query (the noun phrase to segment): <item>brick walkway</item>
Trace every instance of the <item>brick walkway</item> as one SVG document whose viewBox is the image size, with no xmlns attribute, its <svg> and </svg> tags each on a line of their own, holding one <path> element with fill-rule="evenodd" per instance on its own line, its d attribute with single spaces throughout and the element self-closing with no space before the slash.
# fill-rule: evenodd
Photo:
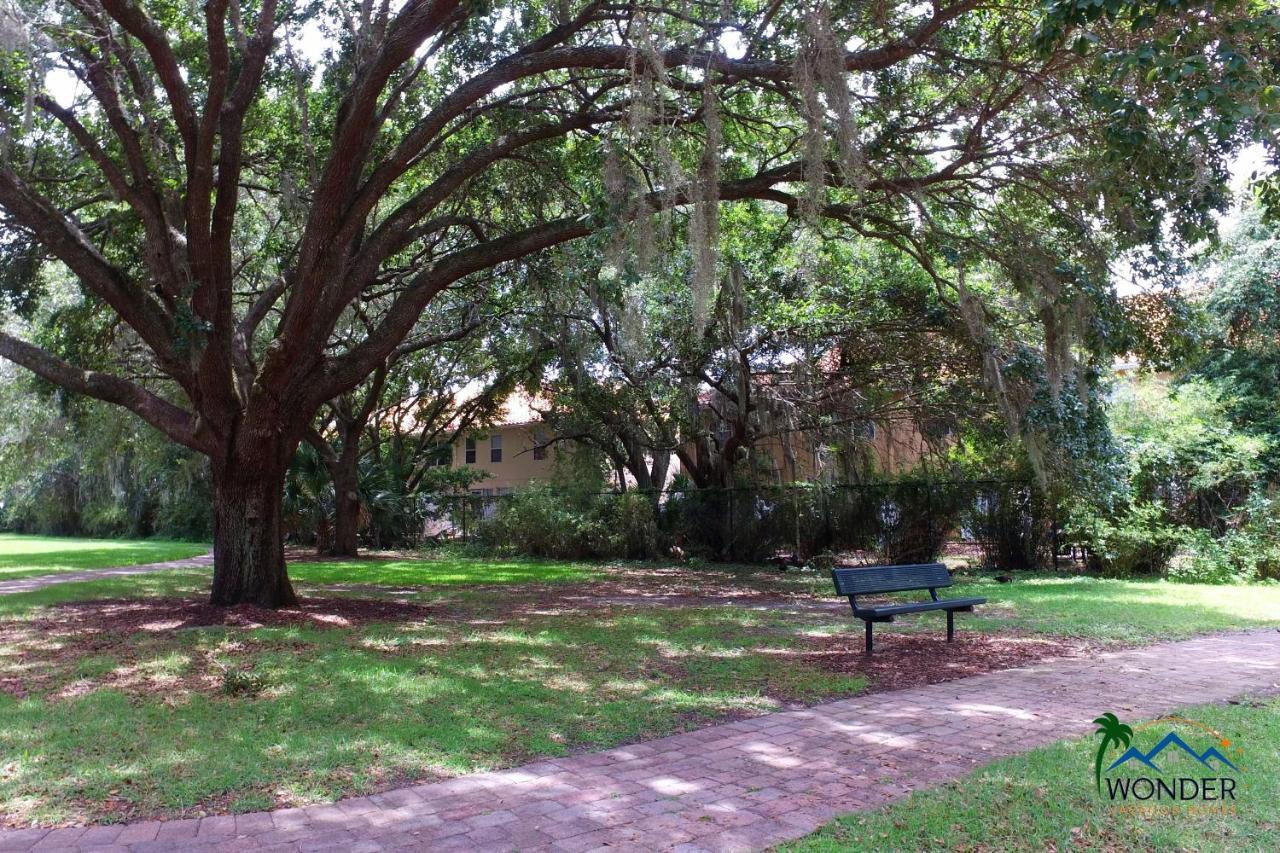
<svg viewBox="0 0 1280 853">
<path fill-rule="evenodd" d="M 1150 718 L 1180 706 L 1223 700 L 1243 693 L 1280 691 L 1280 631 L 1264 630 L 1157 645 L 1100 655 L 1092 659 L 1066 659 L 929 686 L 850 699 L 803 710 L 773 714 L 596 754 L 539 762 L 511 770 L 473 775 L 318 807 L 160 823 L 0 833 L 0 849 L 113 849 L 137 851 L 292 850 L 304 851 L 451 850 L 687 850 L 758 849 L 806 834 L 838 813 L 876 808 L 921 788 L 960 777 L 993 758 L 1092 731 L 1091 719 L 1110 709 L 1125 719 Z"/>
<path fill-rule="evenodd" d="M 209 567 L 213 565 L 213 554 L 208 554 L 191 558 L 146 564 L 40 575 L 0 582 L 0 595 L 29 592 L 57 584 L 79 581 L 88 581 L 177 569 Z"/>
</svg>

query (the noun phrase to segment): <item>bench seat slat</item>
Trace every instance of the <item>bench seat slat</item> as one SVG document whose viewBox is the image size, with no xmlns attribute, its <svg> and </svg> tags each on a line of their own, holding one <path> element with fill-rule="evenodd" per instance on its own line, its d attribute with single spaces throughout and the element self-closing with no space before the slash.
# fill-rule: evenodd
<svg viewBox="0 0 1280 853">
<path fill-rule="evenodd" d="M 986 598 L 960 598 L 933 601 L 866 607 L 858 607 L 854 615 L 860 617 L 865 616 L 877 617 L 938 610 L 953 610 L 969 608 L 986 603 Z"/>
</svg>

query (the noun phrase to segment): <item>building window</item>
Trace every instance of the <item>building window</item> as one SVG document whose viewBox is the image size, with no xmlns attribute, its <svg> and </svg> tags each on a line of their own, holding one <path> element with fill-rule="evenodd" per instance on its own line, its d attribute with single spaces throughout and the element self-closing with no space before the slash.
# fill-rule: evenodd
<svg viewBox="0 0 1280 853">
<path fill-rule="evenodd" d="M 465 444 L 465 460 L 466 464 L 475 464 L 477 460 L 476 441 L 474 438 L 467 438 Z"/>
<path fill-rule="evenodd" d="M 532 451 L 533 460 L 540 461 L 545 460 L 547 456 L 546 437 L 540 433 L 533 434 L 534 445 Z"/>
<path fill-rule="evenodd" d="M 502 435 L 493 435 L 490 439 L 490 459 L 491 463 L 498 463 L 502 462 Z"/>
<path fill-rule="evenodd" d="M 475 502 L 475 508 L 479 517 L 486 520 L 491 519 L 495 516 L 497 507 L 493 495 L 493 489 L 488 488 L 471 490 L 471 494 L 477 499 Z"/>
<path fill-rule="evenodd" d="M 447 444 L 438 444 L 431 447 L 426 451 L 427 465 L 430 467 L 450 467 L 452 463 L 453 449 L 451 445 Z"/>
</svg>

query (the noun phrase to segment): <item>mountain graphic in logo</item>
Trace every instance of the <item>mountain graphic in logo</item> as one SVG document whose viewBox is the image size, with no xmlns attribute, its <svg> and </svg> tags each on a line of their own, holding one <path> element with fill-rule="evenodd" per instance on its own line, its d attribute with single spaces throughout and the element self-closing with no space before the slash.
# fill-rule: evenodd
<svg viewBox="0 0 1280 853">
<path fill-rule="evenodd" d="M 1135 747 L 1131 746 L 1113 763 L 1107 768 L 1108 772 L 1130 761 L 1136 761 L 1158 772 L 1162 770 L 1152 761 L 1167 748 L 1176 747 L 1207 768 L 1213 769 L 1209 761 L 1215 759 L 1233 770 L 1239 769 L 1214 747 L 1210 747 L 1202 753 L 1197 752 L 1184 741 L 1175 732 L 1170 732 L 1150 750 L 1145 753 Z"/>
</svg>

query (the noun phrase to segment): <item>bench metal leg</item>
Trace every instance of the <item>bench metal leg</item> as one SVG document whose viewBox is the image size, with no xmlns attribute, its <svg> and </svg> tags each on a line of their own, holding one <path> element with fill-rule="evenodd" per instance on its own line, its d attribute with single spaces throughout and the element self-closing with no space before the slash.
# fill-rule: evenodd
<svg viewBox="0 0 1280 853">
<path fill-rule="evenodd" d="M 951 643 L 954 639 L 954 611 L 950 610 L 946 610 L 947 618 L 947 641 Z"/>
<path fill-rule="evenodd" d="M 870 620 L 865 620 L 865 653 L 868 654 L 872 653 L 873 649 L 873 622 Z"/>
</svg>

